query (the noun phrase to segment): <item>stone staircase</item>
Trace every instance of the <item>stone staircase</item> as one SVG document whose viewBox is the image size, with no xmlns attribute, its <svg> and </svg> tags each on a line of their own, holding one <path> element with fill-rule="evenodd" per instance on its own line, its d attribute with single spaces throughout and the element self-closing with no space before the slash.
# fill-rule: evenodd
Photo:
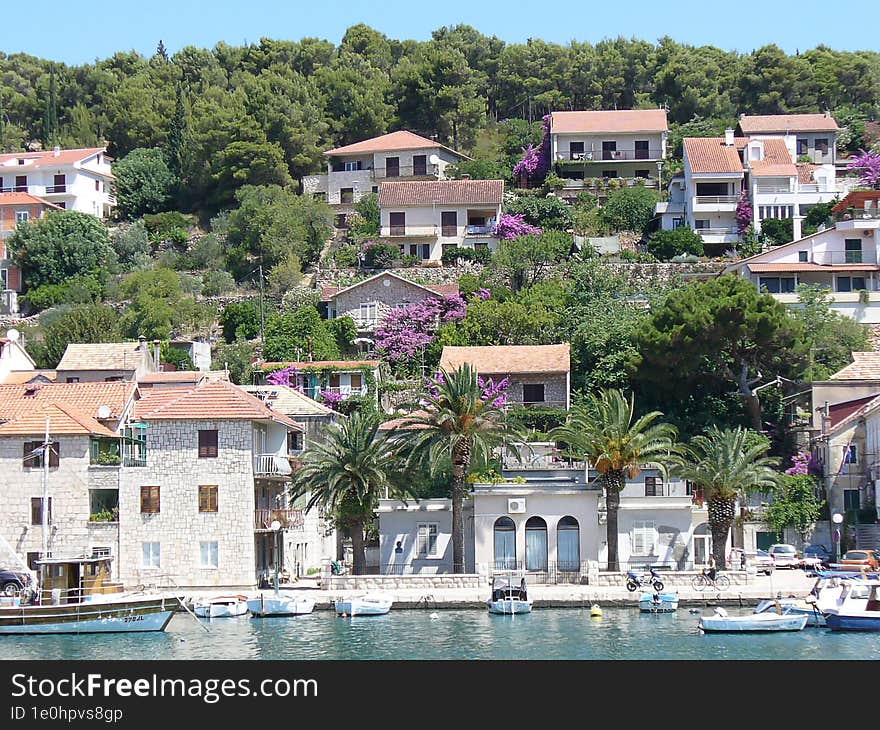
<svg viewBox="0 0 880 730">
<path fill-rule="evenodd" d="M 880 545 L 880 524 L 861 524 L 856 527 L 856 540 L 858 548 L 864 548 L 877 549 Z"/>
</svg>

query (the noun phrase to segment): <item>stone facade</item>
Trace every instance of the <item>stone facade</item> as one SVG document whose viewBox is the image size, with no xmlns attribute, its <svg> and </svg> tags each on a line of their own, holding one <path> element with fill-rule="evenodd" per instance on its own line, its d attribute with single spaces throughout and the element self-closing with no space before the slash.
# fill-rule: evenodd
<svg viewBox="0 0 880 730">
<path fill-rule="evenodd" d="M 543 405 L 564 408 L 568 408 L 569 378 L 568 373 L 542 373 L 540 374 L 510 374 L 510 385 L 507 391 L 508 402 L 512 404 L 520 404 L 524 402 L 524 385 L 544 385 L 544 402 L 535 402 L 534 405 Z M 492 379 L 496 382 L 507 374 L 480 373 L 482 377 Z"/>
<path fill-rule="evenodd" d="M 414 303 L 438 295 L 412 283 L 393 276 L 382 276 L 366 282 L 355 288 L 338 294 L 330 303 L 331 318 L 349 316 L 354 320 L 359 332 L 372 332 L 377 324 L 395 307 Z M 375 309 L 371 307 L 362 314 L 361 305 L 375 305 Z"/>
</svg>

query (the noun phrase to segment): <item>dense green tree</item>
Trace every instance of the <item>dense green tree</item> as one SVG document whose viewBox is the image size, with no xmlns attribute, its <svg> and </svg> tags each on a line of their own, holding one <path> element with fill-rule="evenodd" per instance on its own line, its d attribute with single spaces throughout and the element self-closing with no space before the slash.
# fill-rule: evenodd
<svg viewBox="0 0 880 730">
<path fill-rule="evenodd" d="M 218 343 L 212 357 L 212 370 L 227 370 L 232 382 L 238 384 L 249 384 L 251 380 L 252 365 L 255 355 L 255 346 L 242 338 L 231 343 Z"/>
<path fill-rule="evenodd" d="M 505 206 L 505 212 L 514 215 L 523 215 L 526 222 L 531 225 L 546 229 L 566 230 L 572 226 L 572 214 L 570 206 L 554 195 L 541 196 L 530 194 L 517 196 Z"/>
<path fill-rule="evenodd" d="M 531 286 L 546 278 L 553 266 L 567 259 L 571 254 L 573 247 L 573 239 L 570 234 L 560 231 L 549 230 L 541 235 L 519 236 L 511 240 L 500 241 L 498 250 L 493 254 L 490 266 L 491 275 L 498 278 L 514 292 Z"/>
<path fill-rule="evenodd" d="M 793 222 L 791 218 L 784 219 L 766 218 L 761 221 L 761 232 L 769 241 L 770 245 L 779 245 L 793 241 L 794 236 L 793 233 Z"/>
<path fill-rule="evenodd" d="M 776 533 L 778 539 L 784 542 L 784 530 L 788 527 L 795 529 L 803 542 L 807 542 L 815 523 L 822 518 L 825 503 L 817 497 L 817 485 L 815 477 L 808 474 L 784 474 L 780 476 L 773 492 L 772 501 L 763 515 L 764 520 Z"/>
<path fill-rule="evenodd" d="M 609 195 L 601 211 L 602 216 L 610 228 L 616 231 L 634 231 L 640 233 L 644 232 L 653 217 L 657 199 L 657 192 L 642 185 L 636 185 L 616 190 Z"/>
<path fill-rule="evenodd" d="M 122 217 L 131 220 L 150 213 L 156 213 L 166 210 L 178 181 L 168 164 L 165 154 L 160 148 L 147 149 L 139 148 L 129 153 L 112 167 L 116 178 L 116 191 L 118 210 Z"/>
<path fill-rule="evenodd" d="M 679 226 L 676 230 L 661 230 L 651 235 L 648 240 L 648 251 L 659 260 L 666 261 L 678 255 L 687 254 L 702 256 L 704 252 L 703 238 L 688 226 Z"/>
<path fill-rule="evenodd" d="M 226 305 L 220 315 L 220 322 L 225 340 L 229 345 L 240 339 L 249 340 L 256 339 L 260 335 L 261 317 L 259 300 L 249 299 L 238 302 L 232 302 Z"/>
<path fill-rule="evenodd" d="M 119 341 L 122 337 L 119 325 L 119 314 L 111 307 L 101 304 L 78 304 L 64 309 L 53 316 L 43 329 L 44 355 L 45 361 L 37 363 L 40 367 L 55 368 L 63 355 L 69 343 L 95 343 Z"/>
<path fill-rule="evenodd" d="M 339 359 L 340 355 L 339 347 L 334 334 L 326 321 L 321 319 L 315 308 L 307 306 L 292 312 L 275 312 L 266 319 L 264 350 L 264 360 L 272 362 Z"/>
</svg>

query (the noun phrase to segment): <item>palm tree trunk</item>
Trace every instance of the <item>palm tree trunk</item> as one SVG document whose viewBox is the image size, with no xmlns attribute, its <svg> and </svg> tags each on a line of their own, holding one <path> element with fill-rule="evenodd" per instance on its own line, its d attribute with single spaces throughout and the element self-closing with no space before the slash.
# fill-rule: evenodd
<svg viewBox="0 0 880 730">
<path fill-rule="evenodd" d="M 727 540 L 734 517 L 735 503 L 735 498 L 714 496 L 708 499 L 708 518 L 712 540 L 712 550 L 717 569 L 727 569 L 725 548 Z"/>
<path fill-rule="evenodd" d="M 364 534 L 364 523 L 360 521 L 355 522 L 353 521 L 350 526 L 350 531 L 352 540 L 353 556 L 353 575 L 363 575 L 366 571 L 365 545 Z"/>
<path fill-rule="evenodd" d="M 606 535 L 608 554 L 608 570 L 614 572 L 619 571 L 618 526 L 618 514 L 620 503 L 620 494 L 625 484 L 625 479 L 622 472 L 614 471 L 604 475 L 603 479 L 605 490 L 607 516 L 606 517 Z"/>
<path fill-rule="evenodd" d="M 453 573 L 460 574 L 465 572 L 465 555 L 464 532 L 463 502 L 467 492 L 466 478 L 470 464 L 471 454 L 471 444 L 469 439 L 463 439 L 452 450 L 452 525 L 453 563 Z"/>
</svg>

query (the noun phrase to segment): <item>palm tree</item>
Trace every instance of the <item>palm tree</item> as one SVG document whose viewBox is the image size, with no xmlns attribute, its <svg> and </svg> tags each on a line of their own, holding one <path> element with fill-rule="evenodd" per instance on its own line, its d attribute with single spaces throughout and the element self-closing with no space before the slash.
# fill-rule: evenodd
<svg viewBox="0 0 880 730">
<path fill-rule="evenodd" d="M 502 396 L 484 386 L 474 369 L 469 364 L 465 364 L 455 371 L 441 370 L 430 383 L 423 410 L 413 413 L 400 424 L 402 442 L 406 444 L 411 463 L 426 464 L 433 470 L 447 457 L 451 459 L 451 478 L 453 569 L 455 573 L 464 573 L 465 567 L 463 501 L 468 491 L 467 476 L 474 459 L 488 460 L 494 447 L 501 445 L 510 431 L 505 424 Z"/>
<path fill-rule="evenodd" d="M 708 518 L 712 540 L 713 555 L 718 568 L 726 568 L 725 547 L 734 517 L 736 499 L 750 491 L 764 491 L 776 487 L 780 475 L 771 468 L 777 465 L 777 460 L 766 456 L 767 444 L 749 445 L 749 431 L 740 427 L 722 430 L 713 425 L 705 435 L 697 436 L 675 456 L 673 467 L 675 473 L 701 487 L 708 504 Z"/>
<path fill-rule="evenodd" d="M 294 474 L 289 495 L 294 499 L 309 494 L 306 512 L 320 504 L 327 513 L 332 515 L 337 527 L 349 529 L 351 535 L 354 558 L 353 574 L 363 574 L 366 565 L 365 552 L 365 528 L 373 517 L 379 496 L 406 497 L 409 493 L 403 477 L 402 460 L 388 432 L 379 431 L 381 420 L 374 412 L 356 412 L 340 423 L 325 427 L 326 442 L 314 444 L 304 456 L 301 467 Z"/>
<path fill-rule="evenodd" d="M 635 478 L 643 466 L 657 469 L 665 475 L 665 466 L 674 447 L 677 432 L 672 425 L 654 422 L 664 414 L 654 410 L 634 421 L 634 399 L 628 398 L 618 389 L 604 389 L 598 394 L 589 394 L 583 403 L 573 406 L 566 423 L 553 431 L 550 436 L 569 445 L 569 450 L 579 458 L 585 458 L 599 474 L 598 480 L 604 490 L 607 515 L 606 527 L 608 554 L 608 571 L 619 570 L 618 545 L 618 514 L 621 492 L 625 486 L 627 478 Z"/>
</svg>

